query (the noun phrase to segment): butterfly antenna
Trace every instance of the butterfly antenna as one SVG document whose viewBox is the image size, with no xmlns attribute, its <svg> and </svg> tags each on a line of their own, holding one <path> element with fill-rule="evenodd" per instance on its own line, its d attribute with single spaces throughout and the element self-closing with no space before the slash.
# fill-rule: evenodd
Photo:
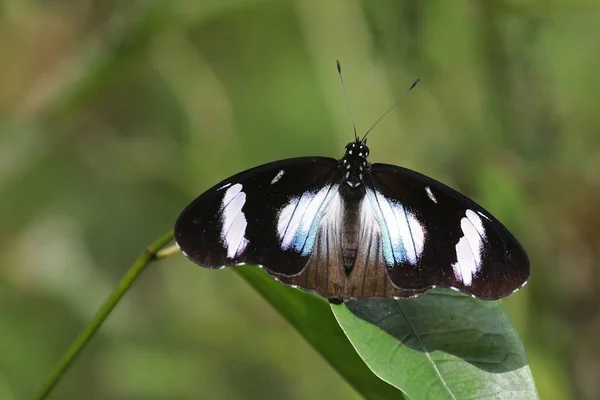
<svg viewBox="0 0 600 400">
<path fill-rule="evenodd" d="M 398 104 L 410 91 L 419 83 L 420 79 L 416 79 L 415 81 L 405 93 L 390 107 L 383 113 L 367 131 L 361 141 L 361 142 L 365 142 L 365 140 L 367 136 L 376 125 Z"/>
<path fill-rule="evenodd" d="M 353 127 L 355 139 L 358 143 L 358 138 L 356 126 L 354 117 L 351 105 L 345 86 L 342 72 L 341 67 L 339 60 L 336 60 L 338 72 L 340 77 L 342 87 L 349 111 Z"/>
</svg>

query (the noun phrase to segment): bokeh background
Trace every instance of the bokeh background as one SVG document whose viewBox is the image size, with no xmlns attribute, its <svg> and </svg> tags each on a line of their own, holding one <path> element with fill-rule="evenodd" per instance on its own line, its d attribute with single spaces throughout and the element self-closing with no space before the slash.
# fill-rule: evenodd
<svg viewBox="0 0 600 400">
<path fill-rule="evenodd" d="M 543 399 L 595 399 L 600 397 L 600 4 L 596 1 L 446 1 L 272 0 L 136 1 L 98 0 L 46 1 L 0 0 L 0 400 L 31 398 L 61 355 L 144 246 L 170 229 L 180 210 L 198 194 L 234 172 L 277 159 L 307 155 L 342 156 L 343 146 L 353 138 L 350 120 L 334 64 L 340 58 L 358 126 L 362 133 L 419 76 L 422 82 L 369 136 L 372 160 L 397 164 L 424 172 L 472 196 L 506 224 L 528 250 L 532 263 L 531 284 L 504 302 L 527 348 L 532 370 Z M 204 271 L 179 255 L 150 266 L 52 394 L 54 399 L 355 399 L 360 398 L 295 331 L 232 271 Z"/>
</svg>

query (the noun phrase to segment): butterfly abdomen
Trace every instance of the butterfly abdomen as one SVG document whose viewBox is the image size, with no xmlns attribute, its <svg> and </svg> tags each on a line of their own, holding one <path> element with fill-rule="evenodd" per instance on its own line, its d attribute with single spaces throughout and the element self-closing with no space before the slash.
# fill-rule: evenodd
<svg viewBox="0 0 600 400">
<path fill-rule="evenodd" d="M 342 253 L 345 271 L 348 275 L 352 270 L 356 259 L 358 248 L 358 239 L 359 235 L 358 222 L 358 214 L 355 212 L 346 212 L 344 220 L 342 236 Z"/>
<path fill-rule="evenodd" d="M 361 186 L 357 188 L 350 188 L 344 185 L 340 189 L 340 194 L 344 202 L 344 206 L 342 220 L 341 245 L 341 249 L 345 272 L 348 276 L 353 269 L 357 256 L 359 246 L 360 222 L 360 206 L 365 194 L 364 188 Z"/>
</svg>

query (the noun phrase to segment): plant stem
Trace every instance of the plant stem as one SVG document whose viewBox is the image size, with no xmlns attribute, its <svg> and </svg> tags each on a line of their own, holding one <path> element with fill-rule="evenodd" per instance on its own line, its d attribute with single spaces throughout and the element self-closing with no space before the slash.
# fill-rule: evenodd
<svg viewBox="0 0 600 400">
<path fill-rule="evenodd" d="M 175 234 L 171 231 L 151 244 L 145 250 L 134 262 L 113 292 L 109 296 L 98 310 L 95 316 L 81 332 L 61 359 L 47 381 L 37 395 L 36 400 L 43 400 L 49 395 L 69 367 L 92 337 L 97 331 L 120 300 L 147 265 L 154 260 L 167 257 L 175 253 L 170 248 L 165 252 L 161 253 L 159 258 L 158 251 L 165 247 L 173 238 Z"/>
<path fill-rule="evenodd" d="M 169 257 L 171 255 L 179 253 L 179 247 L 176 245 L 172 245 L 172 246 L 162 249 L 161 250 L 156 252 L 155 257 L 156 260 L 158 260 Z"/>
</svg>

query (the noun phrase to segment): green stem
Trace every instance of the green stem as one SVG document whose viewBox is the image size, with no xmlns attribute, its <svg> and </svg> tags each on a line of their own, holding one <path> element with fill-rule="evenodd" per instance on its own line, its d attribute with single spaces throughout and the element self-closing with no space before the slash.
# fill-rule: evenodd
<svg viewBox="0 0 600 400">
<path fill-rule="evenodd" d="M 59 362 L 47 381 L 39 392 L 36 398 L 38 400 L 43 400 L 48 396 L 60 380 L 63 375 L 99 328 L 120 300 L 147 265 L 154 260 L 166 257 L 174 253 L 172 252 L 163 253 L 164 257 L 157 253 L 173 239 L 174 235 L 173 231 L 171 231 L 151 244 L 135 261 L 115 289 L 104 302 L 94 317 L 77 337 Z"/>
</svg>

